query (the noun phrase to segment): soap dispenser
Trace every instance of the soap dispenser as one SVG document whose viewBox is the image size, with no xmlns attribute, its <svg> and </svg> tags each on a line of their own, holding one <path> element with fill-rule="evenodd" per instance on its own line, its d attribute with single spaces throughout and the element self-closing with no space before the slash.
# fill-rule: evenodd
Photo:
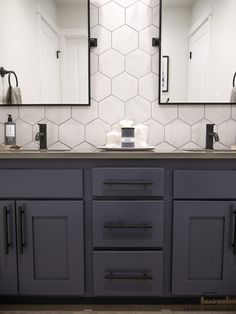
<svg viewBox="0 0 236 314">
<path fill-rule="evenodd" d="M 8 117 L 8 121 L 4 123 L 5 137 L 5 145 L 16 145 L 16 124 L 13 122 L 11 114 L 9 114 Z"/>
</svg>

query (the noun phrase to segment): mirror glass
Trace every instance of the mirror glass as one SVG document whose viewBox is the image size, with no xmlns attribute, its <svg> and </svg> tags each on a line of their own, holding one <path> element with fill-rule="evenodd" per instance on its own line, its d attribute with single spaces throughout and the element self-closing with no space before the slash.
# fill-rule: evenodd
<svg viewBox="0 0 236 314">
<path fill-rule="evenodd" d="M 1 44 L 0 55 L 0 66 L 9 71 L 14 71 L 17 77 L 19 90 L 15 88 L 17 84 L 14 73 L 10 75 L 10 85 L 12 86 L 9 99 L 9 73 L 0 78 L 0 104 L 16 104 L 21 96 L 23 105 L 37 105 L 41 104 L 60 105 L 89 105 L 89 48 L 88 41 L 89 35 L 88 0 L 0 0 L 0 7 L 1 16 L 0 23 L 0 40 Z"/>
<path fill-rule="evenodd" d="M 190 103 L 218 103 L 222 104 L 227 103 L 236 103 L 236 89 L 232 89 L 236 82 L 236 20 L 235 16 L 236 10 L 236 0 L 161 0 L 161 7 L 160 11 L 161 17 L 161 44 L 160 63 L 161 69 L 160 74 L 159 99 L 161 104 L 172 103 L 177 103 L 181 104 Z"/>
</svg>

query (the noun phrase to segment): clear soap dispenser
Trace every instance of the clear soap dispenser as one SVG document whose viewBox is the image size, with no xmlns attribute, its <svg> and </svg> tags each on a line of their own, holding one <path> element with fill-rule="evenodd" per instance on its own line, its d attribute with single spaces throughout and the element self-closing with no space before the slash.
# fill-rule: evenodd
<svg viewBox="0 0 236 314">
<path fill-rule="evenodd" d="M 16 145 L 16 124 L 13 122 L 11 114 L 9 114 L 8 117 L 8 121 L 4 123 L 5 137 L 5 145 Z"/>
</svg>

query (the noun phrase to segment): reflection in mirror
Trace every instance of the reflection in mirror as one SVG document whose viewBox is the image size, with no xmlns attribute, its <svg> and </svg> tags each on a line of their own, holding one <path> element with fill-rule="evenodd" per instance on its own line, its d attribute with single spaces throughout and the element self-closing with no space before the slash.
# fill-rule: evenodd
<svg viewBox="0 0 236 314">
<path fill-rule="evenodd" d="M 236 71 L 236 20 L 235 16 L 236 8 L 236 0 L 161 0 L 161 47 L 160 62 L 161 66 L 160 87 L 160 103 L 236 103 L 236 88 L 232 88 L 236 83 L 235 75 Z"/>
<path fill-rule="evenodd" d="M 34 104 L 46 104 L 57 105 L 64 104 L 89 105 L 89 54 L 88 39 L 89 35 L 88 20 L 88 0 L 0 0 L 0 7 L 1 16 L 0 23 L 0 40 L 1 44 L 0 57 L 0 67 L 4 67 L 6 70 L 15 72 L 18 79 L 19 90 L 15 89 L 16 84 L 13 75 L 11 75 L 11 100 L 9 100 L 9 86 L 8 73 L 4 77 L 0 77 L 0 104 L 16 104 L 14 94 L 21 92 L 22 103 L 27 105 Z"/>
</svg>

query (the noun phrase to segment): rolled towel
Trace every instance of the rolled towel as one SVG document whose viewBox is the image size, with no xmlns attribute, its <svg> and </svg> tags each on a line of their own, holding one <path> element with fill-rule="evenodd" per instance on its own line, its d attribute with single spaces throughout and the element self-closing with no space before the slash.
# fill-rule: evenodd
<svg viewBox="0 0 236 314">
<path fill-rule="evenodd" d="M 9 87 L 7 91 L 6 98 L 6 104 L 22 104 L 22 98 L 21 91 L 19 87 Z"/>
<path fill-rule="evenodd" d="M 236 104 L 236 87 L 234 87 L 231 92 L 230 103 L 232 103 Z"/>
</svg>

